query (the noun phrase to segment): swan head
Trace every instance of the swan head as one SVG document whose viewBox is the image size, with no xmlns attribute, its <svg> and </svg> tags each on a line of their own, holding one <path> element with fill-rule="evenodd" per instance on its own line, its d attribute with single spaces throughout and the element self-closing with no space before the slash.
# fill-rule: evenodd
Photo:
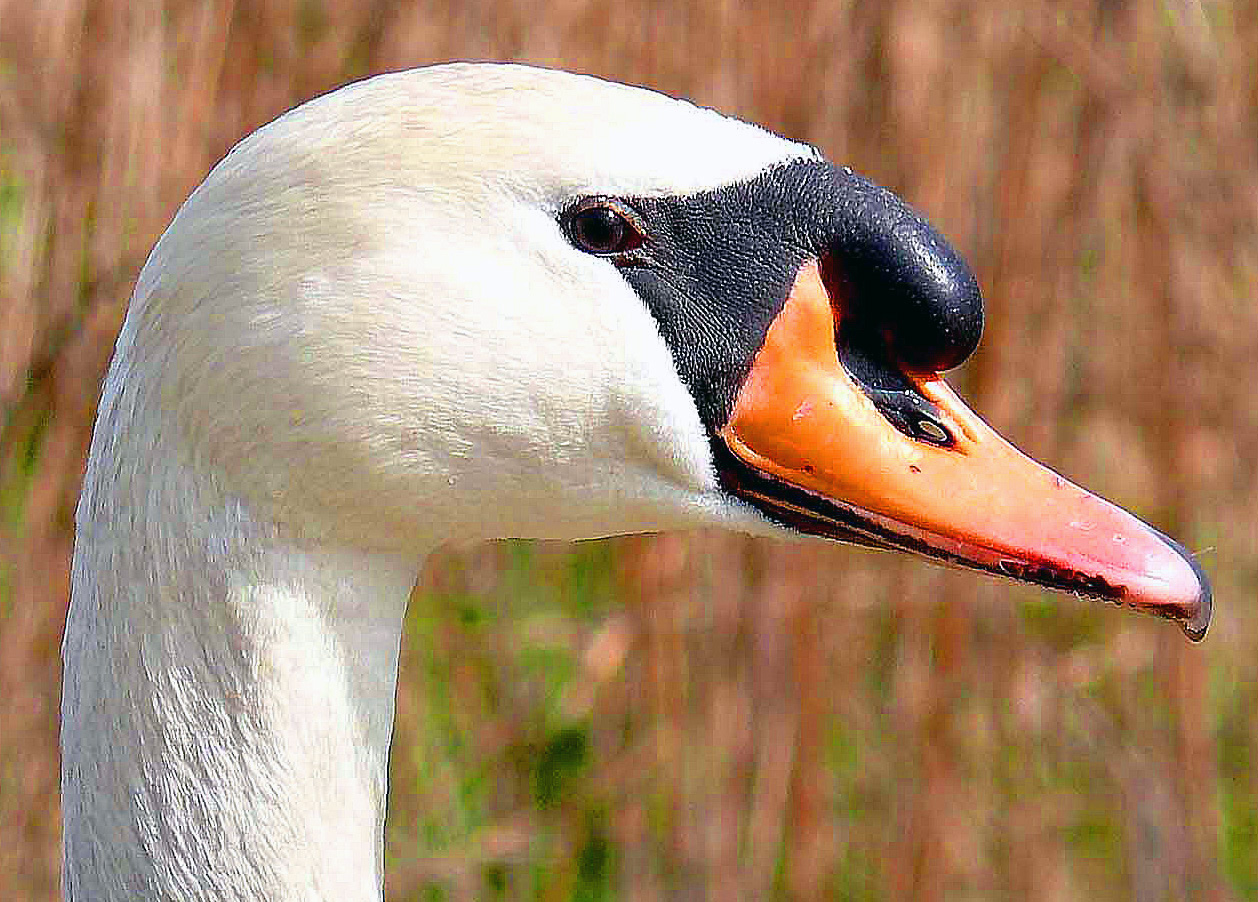
<svg viewBox="0 0 1258 902">
<path fill-rule="evenodd" d="M 725 525 L 757 533 L 797 531 L 934 558 L 1134 605 L 1177 620 L 1198 637 L 1209 621 L 1209 588 L 1188 555 L 1153 530 L 1020 455 L 966 408 L 938 377 L 972 353 L 982 332 L 982 303 L 974 276 L 938 233 L 892 194 L 821 158 L 814 149 L 679 100 L 586 77 L 524 67 L 462 64 L 378 77 L 308 103 L 245 139 L 188 199 L 141 274 L 102 404 L 101 421 L 119 431 L 141 409 L 156 440 L 269 523 L 301 540 L 408 553 L 442 540 L 509 536 L 575 538 L 689 526 Z"/>
</svg>

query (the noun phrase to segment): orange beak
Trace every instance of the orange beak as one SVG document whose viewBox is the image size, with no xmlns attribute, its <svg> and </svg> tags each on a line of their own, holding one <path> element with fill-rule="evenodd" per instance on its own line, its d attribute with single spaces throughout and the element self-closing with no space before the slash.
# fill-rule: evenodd
<svg viewBox="0 0 1258 902">
<path fill-rule="evenodd" d="M 812 533 L 870 546 L 914 552 L 950 563 L 1119 603 L 1177 621 L 1192 640 L 1203 638 L 1211 617 L 1211 592 L 1204 574 L 1184 549 L 1132 516 L 1023 455 L 970 410 L 937 374 L 902 374 L 930 415 L 910 429 L 897 428 L 841 363 L 835 333 L 842 330 L 841 298 L 832 298 L 815 261 L 801 268 L 785 305 L 769 329 L 720 437 L 733 458 L 724 460 L 722 476 L 731 489 L 776 520 Z"/>
</svg>

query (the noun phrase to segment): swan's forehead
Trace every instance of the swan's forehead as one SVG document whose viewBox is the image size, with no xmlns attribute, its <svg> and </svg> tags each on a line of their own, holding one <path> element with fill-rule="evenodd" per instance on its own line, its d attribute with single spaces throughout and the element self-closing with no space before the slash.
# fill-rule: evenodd
<svg viewBox="0 0 1258 902">
<path fill-rule="evenodd" d="M 366 158 L 358 171 L 390 171 L 399 176 L 413 174 L 418 185 L 449 185 L 465 192 L 469 183 L 512 189 L 546 199 L 584 192 L 647 195 L 685 194 L 749 178 L 778 162 L 815 156 L 813 148 L 786 140 L 764 129 L 653 91 L 563 72 L 512 65 L 454 64 L 376 77 L 323 97 L 282 118 L 273 127 L 291 147 L 294 132 L 307 132 L 306 147 L 337 141 L 339 152 Z"/>
</svg>

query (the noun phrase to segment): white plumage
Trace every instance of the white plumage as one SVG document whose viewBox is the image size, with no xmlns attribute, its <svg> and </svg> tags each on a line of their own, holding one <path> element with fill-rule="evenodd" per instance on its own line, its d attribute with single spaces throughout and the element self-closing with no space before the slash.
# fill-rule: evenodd
<svg viewBox="0 0 1258 902">
<path fill-rule="evenodd" d="M 63 707 L 63 776 L 67 897 L 74 899 L 369 899 L 380 895 L 385 776 L 402 614 L 423 557 L 444 540 L 507 536 L 586 537 L 639 530 L 718 523 L 767 532 L 768 522 L 716 490 L 706 436 L 650 314 L 610 267 L 571 248 L 556 223 L 557 206 L 574 193 L 667 194 L 717 186 L 812 150 L 684 102 L 590 78 L 513 66 L 453 65 L 377 77 L 311 102 L 246 138 L 190 197 L 155 248 L 139 279 L 104 390 L 78 517 Z"/>
</svg>

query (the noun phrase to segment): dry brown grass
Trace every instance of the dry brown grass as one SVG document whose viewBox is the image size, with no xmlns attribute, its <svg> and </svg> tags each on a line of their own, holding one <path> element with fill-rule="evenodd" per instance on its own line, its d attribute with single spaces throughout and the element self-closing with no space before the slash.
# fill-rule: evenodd
<svg viewBox="0 0 1258 902">
<path fill-rule="evenodd" d="M 1217 582 L 1216 626 L 1204 645 L 1190 646 L 1169 626 L 887 557 L 816 546 L 783 547 L 716 535 L 625 540 L 614 547 L 619 605 L 592 618 L 547 622 L 542 642 L 577 664 L 562 701 L 589 756 L 559 803 L 539 807 L 518 756 L 548 735 L 529 719 L 542 710 L 521 655 L 531 620 L 512 607 L 479 632 L 437 616 L 426 655 L 411 642 L 400 697 L 388 883 L 392 898 L 482 898 L 495 879 L 506 898 L 581 898 L 591 829 L 611 856 L 605 890 L 623 900 L 778 898 L 1234 899 L 1258 896 L 1258 611 L 1258 473 L 1258 304 L 1258 5 L 1252 0 L 1078 0 L 1056 3 L 794 0 L 786 5 L 630 0 L 395 3 L 321 0 L 0 0 L 0 899 L 53 899 L 57 887 L 56 713 L 71 522 L 97 392 L 132 279 L 177 204 L 235 139 L 296 102 L 362 74 L 451 58 L 521 59 L 589 71 L 691 97 L 817 144 L 922 207 L 976 265 L 990 305 L 986 343 L 958 379 L 981 411 L 1028 450 L 1131 507 L 1197 549 Z M 415 794 L 433 708 L 423 675 L 432 655 L 448 661 L 453 727 L 492 782 L 481 821 L 441 855 L 423 854 L 422 805 L 451 805 L 436 780 Z M 492 609 L 512 589 L 509 546 L 448 558 L 425 578 L 429 600 L 469 592 Z M 544 549 L 531 574 L 564 566 L 568 550 Z M 485 687 L 510 695 L 510 704 L 486 704 Z"/>
</svg>

